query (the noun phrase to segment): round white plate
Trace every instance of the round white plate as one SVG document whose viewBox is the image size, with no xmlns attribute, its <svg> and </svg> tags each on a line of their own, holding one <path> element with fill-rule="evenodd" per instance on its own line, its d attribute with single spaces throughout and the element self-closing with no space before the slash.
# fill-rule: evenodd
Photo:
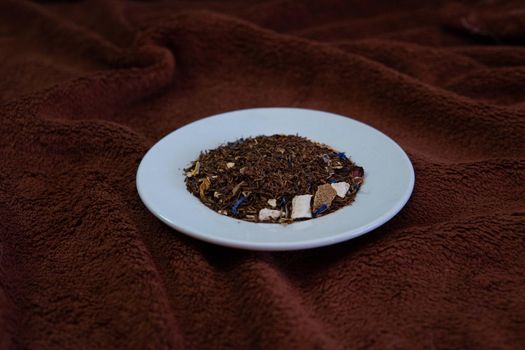
<svg viewBox="0 0 525 350">
<path fill-rule="evenodd" d="M 146 153 L 139 166 L 136 179 L 138 192 L 146 207 L 163 222 L 181 232 L 198 239 L 225 246 L 256 250 L 294 250 L 324 246 L 344 241 L 366 233 L 385 223 L 400 211 L 412 193 L 415 175 L 411 162 L 403 150 L 391 139 L 379 131 L 356 120 L 330 113 L 313 110 L 293 108 L 258 108 L 229 112 L 202 119 L 175 130 L 163 138 Z M 365 169 L 365 181 L 353 204 L 325 216 L 288 225 L 252 223 L 221 215 L 208 208 L 186 190 L 183 169 L 199 156 L 200 152 L 243 137 L 274 134 L 297 134 L 328 145 L 347 154 L 353 161 Z"/>
</svg>

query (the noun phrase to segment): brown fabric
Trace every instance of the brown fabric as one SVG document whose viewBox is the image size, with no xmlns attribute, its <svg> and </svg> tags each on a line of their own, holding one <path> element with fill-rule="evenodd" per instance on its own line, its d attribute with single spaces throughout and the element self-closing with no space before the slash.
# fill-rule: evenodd
<svg viewBox="0 0 525 350">
<path fill-rule="evenodd" d="M 444 7 L 442 11 L 445 21 L 450 27 L 466 33 L 483 37 L 497 41 L 505 40 L 525 43 L 525 3 L 521 0 L 493 0 L 481 2 L 475 6 L 469 6 L 459 3 L 451 3 Z"/>
<path fill-rule="evenodd" d="M 0 1 L 0 349 L 229 348 L 310 349 L 525 349 L 525 55 L 523 26 L 524 2 L 466 2 L 459 4 L 419 1 L 322 0 L 142 2 L 32 2 L 8 0 Z M 224 111 L 257 106 L 297 106 L 350 115 L 387 133 L 406 149 L 415 165 L 417 181 L 412 199 L 395 219 L 366 236 L 335 246 L 299 252 L 260 253 L 228 249 L 196 241 L 166 227 L 146 210 L 136 194 L 134 175 L 142 155 L 163 135 L 193 120 Z"/>
</svg>

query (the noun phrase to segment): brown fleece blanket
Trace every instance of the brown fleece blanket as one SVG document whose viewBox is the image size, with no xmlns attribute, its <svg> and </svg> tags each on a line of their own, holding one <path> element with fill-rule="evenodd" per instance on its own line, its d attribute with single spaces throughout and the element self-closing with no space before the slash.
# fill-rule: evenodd
<svg viewBox="0 0 525 350">
<path fill-rule="evenodd" d="M 521 1 L 492 1 L 453 3 L 414 1 L 317 0 L 140 2 L 36 2 L 5 0 L 0 3 L 0 349 L 60 349 L 223 349 L 525 349 L 525 46 L 525 4 Z M 220 112 L 260 106 L 291 106 L 318 109 L 348 115 L 384 131 L 406 149 L 416 168 L 416 188 L 406 208 L 388 224 L 360 238 L 331 247 L 295 252 L 261 253 L 229 249 L 197 241 L 165 226 L 144 208 L 135 189 L 135 173 L 142 156 L 159 138 L 191 121 Z"/>
</svg>

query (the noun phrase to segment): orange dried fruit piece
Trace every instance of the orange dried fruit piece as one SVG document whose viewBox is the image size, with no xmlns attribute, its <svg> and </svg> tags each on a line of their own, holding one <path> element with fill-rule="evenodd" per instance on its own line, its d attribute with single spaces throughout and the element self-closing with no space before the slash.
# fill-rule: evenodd
<svg viewBox="0 0 525 350">
<path fill-rule="evenodd" d="M 336 190 L 330 185 L 332 184 L 325 184 L 318 186 L 318 187 L 314 197 L 313 207 L 314 211 L 324 204 L 328 207 L 329 207 L 336 196 L 337 194 Z"/>
</svg>

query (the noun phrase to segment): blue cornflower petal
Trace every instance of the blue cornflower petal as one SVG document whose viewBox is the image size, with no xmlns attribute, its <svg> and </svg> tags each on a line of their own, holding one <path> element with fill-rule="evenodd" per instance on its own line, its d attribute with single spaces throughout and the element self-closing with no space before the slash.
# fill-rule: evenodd
<svg viewBox="0 0 525 350">
<path fill-rule="evenodd" d="M 337 156 L 342 160 L 346 160 L 347 158 L 347 157 L 345 153 L 346 152 L 339 152 L 338 154 L 337 152 Z"/>
<path fill-rule="evenodd" d="M 323 204 L 313 212 L 313 215 L 316 216 L 325 211 L 329 208 L 328 207 L 326 204 Z"/>
<path fill-rule="evenodd" d="M 241 204 L 243 204 L 247 199 L 246 197 L 242 196 L 234 203 L 234 204 L 231 208 L 232 213 L 235 215 L 239 214 L 238 213 L 238 210 L 237 210 Z"/>
</svg>

